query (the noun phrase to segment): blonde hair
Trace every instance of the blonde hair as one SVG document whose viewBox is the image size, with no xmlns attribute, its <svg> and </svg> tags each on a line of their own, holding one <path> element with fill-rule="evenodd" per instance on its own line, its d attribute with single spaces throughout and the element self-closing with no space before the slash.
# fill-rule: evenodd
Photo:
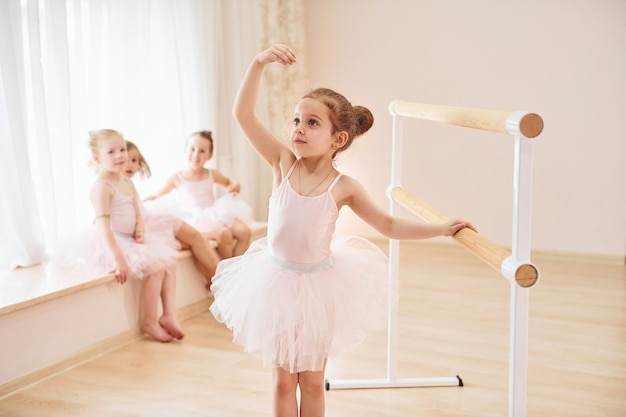
<svg viewBox="0 0 626 417">
<path fill-rule="evenodd" d="M 136 144 L 128 140 L 126 140 L 127 151 L 136 150 L 138 154 L 139 164 L 139 168 L 137 172 L 142 179 L 151 177 L 151 171 L 149 166 L 146 160 L 139 149 Z"/>
<path fill-rule="evenodd" d="M 98 154 L 98 145 L 99 141 L 104 139 L 108 139 L 114 136 L 118 136 L 123 139 L 123 135 L 119 132 L 115 130 L 111 129 L 101 129 L 89 131 L 89 138 L 88 145 L 93 157 Z M 92 157 L 89 162 L 89 166 L 97 172 L 99 171 L 97 164 L 95 164 Z"/>
</svg>

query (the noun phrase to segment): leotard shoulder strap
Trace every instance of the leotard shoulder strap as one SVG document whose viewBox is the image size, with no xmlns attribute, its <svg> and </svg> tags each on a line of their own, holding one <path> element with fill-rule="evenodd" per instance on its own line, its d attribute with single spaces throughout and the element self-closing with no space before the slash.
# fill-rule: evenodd
<svg viewBox="0 0 626 417">
<path fill-rule="evenodd" d="M 340 171 L 331 183 L 328 188 L 328 192 L 330 192 L 334 187 L 342 175 L 342 174 Z"/>
</svg>

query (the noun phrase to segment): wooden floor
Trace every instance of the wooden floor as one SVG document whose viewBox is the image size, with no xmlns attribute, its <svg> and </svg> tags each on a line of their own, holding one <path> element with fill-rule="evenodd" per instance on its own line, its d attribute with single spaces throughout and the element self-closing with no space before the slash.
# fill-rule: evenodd
<svg viewBox="0 0 626 417">
<path fill-rule="evenodd" d="M 464 387 L 334 390 L 327 391 L 327 415 L 333 417 L 378 416 L 456 416 L 507 416 L 508 402 L 509 284 L 497 273 L 459 247 L 439 244 L 411 243 L 402 246 L 398 368 L 401 378 L 461 376 Z M 271 415 L 271 371 L 262 367 L 259 361 L 231 343 L 231 334 L 207 312 L 183 322 L 187 335 L 183 342 L 163 344 L 144 339 L 131 343 L 29 387 L 0 399 L 0 416 L 20 417 L 125 416 L 165 417 L 206 416 L 243 417 Z M 626 417 L 626 266 L 615 263 L 595 263 L 588 260 L 571 261 L 534 257 L 542 277 L 530 294 L 528 389 L 528 417 Z M 386 377 L 386 332 L 373 335 L 355 351 L 330 360 L 326 376 L 332 380 Z"/>
</svg>

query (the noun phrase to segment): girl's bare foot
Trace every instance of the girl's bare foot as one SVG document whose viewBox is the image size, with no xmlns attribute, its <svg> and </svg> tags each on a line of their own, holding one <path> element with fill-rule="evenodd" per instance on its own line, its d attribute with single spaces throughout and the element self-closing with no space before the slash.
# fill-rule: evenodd
<svg viewBox="0 0 626 417">
<path fill-rule="evenodd" d="M 144 322 L 141 327 L 142 331 L 150 336 L 154 339 L 161 342 L 169 342 L 173 340 L 173 335 L 171 334 L 158 323 Z"/>
<path fill-rule="evenodd" d="M 167 331 L 170 335 L 179 340 L 183 339 L 185 335 L 176 318 L 171 316 L 162 316 L 159 320 L 160 325 Z"/>
</svg>

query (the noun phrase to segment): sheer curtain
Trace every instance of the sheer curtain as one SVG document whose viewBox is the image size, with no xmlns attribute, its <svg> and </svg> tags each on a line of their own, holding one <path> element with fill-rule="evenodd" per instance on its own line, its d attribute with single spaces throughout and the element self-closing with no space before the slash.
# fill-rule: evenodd
<svg viewBox="0 0 626 417">
<path fill-rule="evenodd" d="M 208 129 L 215 132 L 215 156 L 210 164 L 242 182 L 242 195 L 255 209 L 258 219 L 265 220 L 267 203 L 271 188 L 271 173 L 249 145 L 232 119 L 231 110 L 236 91 L 252 57 L 263 47 L 275 42 L 303 44 L 302 1 L 273 0 L 132 0 L 1 0 L 0 5 L 0 156 L 2 160 L 0 228 L 0 271 L 41 262 L 44 246 L 51 248 L 60 240 L 91 224 L 92 212 L 88 195 L 94 175 L 89 169 L 88 132 L 93 129 L 114 128 L 138 145 L 152 168 L 153 179 L 135 182 L 141 194 L 157 189 L 168 175 L 184 166 L 183 149 L 187 136 L 195 130 Z M 266 110 L 264 93 L 258 98 L 262 117 L 269 119 L 277 105 L 284 105 L 286 95 L 272 91 L 272 107 Z M 289 107 L 295 102 L 289 97 Z"/>
<path fill-rule="evenodd" d="M 44 257 L 43 233 L 35 200 L 35 191 L 30 172 L 28 150 L 26 138 L 26 118 L 25 85 L 21 29 L 20 8 L 19 2 L 10 2 L 2 1 L 0 5 L 0 219 L 0 272 L 40 262 Z"/>
<path fill-rule="evenodd" d="M 223 2 L 221 35 L 224 54 L 219 59 L 219 102 L 227 105 L 218 109 L 218 123 L 224 120 L 227 125 L 219 125 L 217 130 L 225 134 L 224 147 L 220 150 L 218 145 L 220 170 L 236 172 L 242 183 L 242 196 L 253 205 L 257 219 L 264 221 L 267 217 L 268 200 L 272 190 L 272 173 L 265 161 L 260 158 L 249 144 L 231 116 L 232 105 L 240 83 L 252 59 L 262 48 L 266 48 L 276 43 L 288 44 L 298 54 L 298 65 L 287 67 L 272 64 L 266 68 L 262 86 L 257 103 L 257 113 L 277 137 L 287 139 L 287 132 L 296 102 L 309 87 L 306 65 L 304 17 L 305 7 L 305 0 L 235 0 Z"/>
</svg>

